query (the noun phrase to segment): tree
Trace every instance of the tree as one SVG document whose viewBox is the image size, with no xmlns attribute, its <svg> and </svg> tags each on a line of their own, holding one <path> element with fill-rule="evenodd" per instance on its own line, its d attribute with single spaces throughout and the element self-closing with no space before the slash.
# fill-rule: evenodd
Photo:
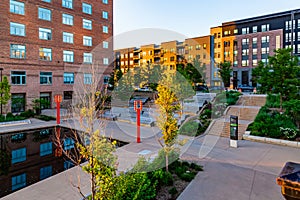
<svg viewBox="0 0 300 200">
<path fill-rule="evenodd" d="M 196 64 L 196 66 L 195 66 L 191 63 L 187 63 L 186 65 L 182 64 L 178 64 L 177 67 L 177 71 L 181 74 L 193 85 L 196 83 L 204 83 L 203 77 L 201 73 L 202 71 L 203 73 L 203 67 L 200 67 L 200 65 L 201 65 L 199 61 L 194 60 L 194 64 Z"/>
<path fill-rule="evenodd" d="M 108 83 L 110 87 L 109 89 L 113 90 L 114 88 L 115 87 L 116 87 L 118 82 L 121 78 L 123 75 L 122 71 L 117 69 L 115 69 L 111 74 L 111 75 L 109 79 Z"/>
<path fill-rule="evenodd" d="M 283 101 L 287 101 L 296 97 L 298 92 L 298 88 L 300 84 L 299 76 L 300 68 L 298 65 L 298 58 L 291 55 L 291 49 L 277 49 L 274 56 L 269 57 L 269 63 L 265 64 L 261 62 L 257 68 L 253 69 L 253 75 L 258 83 L 262 86 L 259 87 L 260 92 L 265 93 L 271 93 L 280 95 L 280 109 L 282 110 Z"/>
<path fill-rule="evenodd" d="M 2 82 L 0 82 L 0 96 L 1 112 L 1 116 L 2 114 L 2 105 L 6 105 L 11 97 L 10 88 L 11 86 L 9 85 L 8 78 L 5 76 L 4 75 Z"/>
<path fill-rule="evenodd" d="M 116 144 L 108 139 L 105 132 L 105 121 L 98 120 L 99 110 L 96 109 L 100 99 L 104 100 L 107 95 L 106 90 L 102 82 L 103 68 L 95 64 L 94 64 L 81 68 L 81 73 L 78 73 L 74 87 L 74 97 L 72 103 L 72 113 L 74 117 L 80 119 L 74 123 L 75 129 L 81 131 L 75 131 L 69 136 L 74 143 L 74 148 L 69 150 L 62 147 L 66 138 L 61 137 L 59 131 L 56 132 L 56 145 L 61 152 L 75 165 L 80 167 L 90 175 L 90 186 L 91 190 L 89 199 L 110 199 L 114 190 L 114 183 L 116 175 L 117 159 L 115 154 Z M 77 188 L 79 193 L 85 198 L 85 194 L 83 194 L 80 185 L 80 176 L 78 176 L 78 183 L 71 183 Z M 81 161 L 87 161 L 87 165 L 81 165 Z M 85 78 L 82 74 L 89 74 L 89 78 Z"/>
<path fill-rule="evenodd" d="M 171 86 L 170 88 L 171 82 L 170 77 L 169 75 L 166 79 L 161 82 L 165 85 L 159 84 L 157 88 L 158 92 L 158 97 L 155 102 L 159 107 L 160 114 L 158 120 L 158 125 L 162 131 L 162 135 L 163 135 L 161 139 L 164 141 L 164 144 L 160 143 L 162 146 L 165 152 L 166 162 L 166 169 L 168 172 L 169 159 L 168 161 L 169 153 L 171 151 L 177 137 L 178 133 L 177 121 L 175 117 L 174 118 L 174 113 L 180 109 L 180 107 L 177 102 L 178 102 L 178 100 L 173 91 L 171 91 Z"/>
<path fill-rule="evenodd" d="M 288 101 L 284 103 L 283 102 L 283 106 L 286 110 L 286 113 L 290 116 L 291 116 L 298 129 L 300 128 L 300 100 L 293 99 L 293 100 Z"/>
<path fill-rule="evenodd" d="M 227 61 L 223 62 L 225 63 L 220 63 L 220 68 L 219 72 L 222 80 L 224 84 L 224 87 L 229 87 L 230 85 L 230 79 L 232 70 L 231 63 Z"/>
</svg>

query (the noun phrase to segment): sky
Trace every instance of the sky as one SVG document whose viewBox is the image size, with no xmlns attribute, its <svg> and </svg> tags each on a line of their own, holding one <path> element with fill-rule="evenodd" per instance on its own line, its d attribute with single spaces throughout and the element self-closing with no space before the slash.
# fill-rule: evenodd
<svg viewBox="0 0 300 200">
<path fill-rule="evenodd" d="M 211 0 L 207 1 L 199 0 L 114 0 L 114 33 L 115 49 L 131 47 L 138 47 L 147 44 L 159 44 L 163 41 L 170 41 L 175 40 L 182 41 L 187 38 L 209 35 L 210 27 L 220 26 L 224 22 L 252 17 L 300 8 L 300 0 L 243 0 Z"/>
</svg>

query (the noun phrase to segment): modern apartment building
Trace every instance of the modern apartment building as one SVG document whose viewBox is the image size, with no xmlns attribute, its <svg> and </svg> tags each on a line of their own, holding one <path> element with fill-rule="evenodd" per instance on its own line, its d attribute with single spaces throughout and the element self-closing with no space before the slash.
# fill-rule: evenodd
<svg viewBox="0 0 300 200">
<path fill-rule="evenodd" d="M 149 64 L 156 65 L 160 65 L 165 66 L 168 71 L 172 72 L 176 72 L 176 66 L 177 64 L 189 62 L 192 63 L 195 59 L 198 60 L 205 69 L 207 84 L 210 85 L 211 79 L 210 80 L 211 68 L 211 49 L 214 45 L 211 45 L 211 36 L 202 36 L 204 37 L 189 38 L 182 42 L 174 41 L 163 42 L 158 45 L 154 44 L 144 45 L 139 48 L 136 47 L 132 48 L 127 48 L 115 50 L 115 58 L 116 56 L 115 65 L 116 68 L 126 72 L 129 66 L 131 70 L 131 68 Z"/>
<path fill-rule="evenodd" d="M 268 63 L 268 56 L 274 55 L 274 50 L 281 48 L 292 48 L 295 55 L 300 55 L 300 16 L 299 9 L 293 10 L 261 16 L 224 23 L 222 25 L 222 40 L 223 56 L 222 62 L 229 61 L 233 64 L 232 87 L 235 88 L 240 84 L 256 86 L 256 83 L 252 81 L 252 69 L 256 67 L 261 60 L 264 63 Z"/>
<path fill-rule="evenodd" d="M 47 100 L 52 103 L 48 106 L 51 107 L 54 105 L 53 101 L 54 95 L 61 94 L 65 103 L 71 100 L 73 95 L 73 86 L 78 76 L 90 77 L 90 74 L 85 74 L 78 72 L 81 67 L 96 62 L 98 67 L 103 68 L 103 74 L 110 74 L 109 69 L 114 67 L 110 64 L 113 60 L 113 45 L 111 40 L 113 33 L 113 0 L 103 0 L 99 1 L 91 0 L 78 1 L 74 0 L 35 0 L 31 1 L 17 0 L 0 0 L 0 40 L 1 55 L 0 64 L 3 76 L 8 76 L 11 85 L 12 101 L 8 107 L 8 111 L 16 112 L 20 112 L 30 107 L 31 101 L 38 98 Z"/>
</svg>

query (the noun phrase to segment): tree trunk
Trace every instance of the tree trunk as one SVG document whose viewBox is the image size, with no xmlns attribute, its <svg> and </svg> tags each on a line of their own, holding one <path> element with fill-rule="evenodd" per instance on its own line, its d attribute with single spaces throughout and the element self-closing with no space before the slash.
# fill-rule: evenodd
<svg viewBox="0 0 300 200">
<path fill-rule="evenodd" d="M 166 171 L 169 172 L 168 165 L 169 161 L 168 160 L 168 152 L 164 152 L 166 153 Z"/>
</svg>

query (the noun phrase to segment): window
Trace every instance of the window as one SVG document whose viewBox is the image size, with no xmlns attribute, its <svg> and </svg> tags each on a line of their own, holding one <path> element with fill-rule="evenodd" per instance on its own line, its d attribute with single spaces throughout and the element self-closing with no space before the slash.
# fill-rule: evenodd
<svg viewBox="0 0 300 200">
<path fill-rule="evenodd" d="M 261 31 L 264 32 L 269 31 L 269 24 L 265 24 L 261 26 Z"/>
<path fill-rule="evenodd" d="M 52 1 L 50 0 L 42 0 L 42 1 L 50 3 Z"/>
<path fill-rule="evenodd" d="M 64 150 L 68 150 L 74 148 L 74 143 L 75 143 L 73 139 L 71 138 L 65 138 L 64 141 Z"/>
<path fill-rule="evenodd" d="M 298 29 L 300 29 L 300 19 L 298 19 L 298 24 L 297 22 L 298 26 L 297 24 Z"/>
<path fill-rule="evenodd" d="M 263 36 L 262 39 L 262 43 L 269 43 L 269 36 Z"/>
<path fill-rule="evenodd" d="M 52 72 L 40 72 L 40 84 L 49 84 L 47 85 L 52 84 Z"/>
<path fill-rule="evenodd" d="M 108 33 L 108 27 L 107 26 L 103 26 L 103 33 Z"/>
<path fill-rule="evenodd" d="M 253 26 L 252 28 L 252 32 L 255 33 L 257 33 L 257 26 Z"/>
<path fill-rule="evenodd" d="M 269 54 L 269 47 L 264 47 L 266 48 L 262 48 L 261 51 L 262 54 Z"/>
<path fill-rule="evenodd" d="M 92 63 L 92 53 L 84 53 L 83 56 L 83 62 L 86 63 Z"/>
<path fill-rule="evenodd" d="M 85 29 L 92 30 L 92 21 L 91 20 L 83 19 L 83 23 L 82 21 L 83 25 L 84 30 Z"/>
<path fill-rule="evenodd" d="M 268 63 L 268 59 L 261 59 L 261 61 L 265 64 L 267 64 Z"/>
<path fill-rule="evenodd" d="M 243 67 L 248 66 L 249 66 L 249 60 L 242 60 L 242 65 Z"/>
<path fill-rule="evenodd" d="M 233 63 L 233 66 L 236 67 L 238 66 L 238 61 L 235 60 Z"/>
<path fill-rule="evenodd" d="M 109 47 L 109 43 L 105 41 L 103 41 L 103 48 L 107 48 L 106 49 Z"/>
<path fill-rule="evenodd" d="M 52 154 L 52 142 L 48 142 L 46 143 L 40 144 L 40 156 L 44 156 Z"/>
<path fill-rule="evenodd" d="M 107 58 L 103 58 L 103 63 L 104 65 L 108 65 L 109 63 L 109 59 Z"/>
<path fill-rule="evenodd" d="M 252 44 L 255 45 L 257 44 L 257 38 L 253 38 L 252 40 Z"/>
<path fill-rule="evenodd" d="M 249 34 L 249 27 L 245 27 L 247 28 L 242 28 L 242 34 Z"/>
<path fill-rule="evenodd" d="M 72 99 L 72 96 L 73 92 L 71 91 L 64 91 L 64 100 L 68 100 Z"/>
<path fill-rule="evenodd" d="M 66 62 L 74 62 L 74 52 L 72 51 L 68 51 L 64 50 L 63 53 L 63 61 Z"/>
<path fill-rule="evenodd" d="M 51 29 L 43 28 L 39 28 L 39 39 L 46 40 L 51 40 L 52 38 L 52 31 Z"/>
<path fill-rule="evenodd" d="M 65 72 L 64 75 L 64 84 L 74 84 L 74 73 Z"/>
<path fill-rule="evenodd" d="M 249 55 L 249 49 L 243 49 L 242 52 L 242 56 L 246 56 Z"/>
<path fill-rule="evenodd" d="M 15 176 L 12 177 L 12 191 L 22 188 L 26 186 L 26 173 L 23 173 L 23 174 Z"/>
<path fill-rule="evenodd" d="M 104 11 L 102 12 L 102 16 L 104 19 L 108 19 L 108 12 Z"/>
<path fill-rule="evenodd" d="M 242 45 L 248 45 L 249 43 L 249 39 L 248 38 L 244 38 L 243 40 L 242 38 Z"/>
<path fill-rule="evenodd" d="M 48 9 L 42 8 L 38 8 L 38 18 L 43 20 L 50 21 L 51 21 L 51 11 Z"/>
<path fill-rule="evenodd" d="M 286 21 L 285 24 L 285 29 L 287 30 L 291 30 L 292 25 L 292 21 Z M 293 20 L 293 29 L 295 29 L 295 20 Z M 298 20 L 298 22 L 299 22 L 299 21 Z"/>
<path fill-rule="evenodd" d="M 26 148 L 19 148 L 21 149 L 12 150 L 12 155 L 11 159 L 12 163 L 13 164 L 25 161 L 26 159 Z"/>
<path fill-rule="evenodd" d="M 258 65 L 258 61 L 259 60 L 256 59 L 252 60 L 252 64 L 253 66 L 257 66 Z"/>
<path fill-rule="evenodd" d="M 238 29 L 234 29 L 234 34 L 238 34 Z"/>
<path fill-rule="evenodd" d="M 108 4 L 108 0 L 102 0 L 103 5 L 104 4 Z"/>
<path fill-rule="evenodd" d="M 88 36 L 83 36 L 83 45 L 86 46 L 92 46 L 92 37 Z"/>
<path fill-rule="evenodd" d="M 46 179 L 47 178 L 51 176 L 52 176 L 52 166 L 48 166 L 40 168 L 40 180 Z"/>
<path fill-rule="evenodd" d="M 104 76 L 103 82 L 104 84 L 108 84 L 109 82 L 110 77 L 108 76 Z"/>
<path fill-rule="evenodd" d="M 68 8 L 71 9 L 73 8 L 73 0 L 62 0 L 62 7 Z"/>
<path fill-rule="evenodd" d="M 25 59 L 26 55 L 26 47 L 24 45 L 12 44 L 10 46 L 10 58 L 12 58 Z"/>
<path fill-rule="evenodd" d="M 207 44 L 205 42 L 203 45 L 203 49 L 206 49 L 207 48 Z"/>
<path fill-rule="evenodd" d="M 252 54 L 255 55 L 257 55 L 257 49 L 256 48 L 252 50 Z"/>
<path fill-rule="evenodd" d="M 14 113 L 24 112 L 25 110 L 25 94 L 23 93 L 19 93 L 21 94 L 12 94 L 11 97 L 11 112 Z"/>
<path fill-rule="evenodd" d="M 17 23 L 11 22 L 10 23 L 10 34 L 13 35 L 21 36 L 25 36 L 25 26 L 26 25 Z"/>
<path fill-rule="evenodd" d="M 88 14 L 92 14 L 92 5 L 86 3 L 82 3 L 82 12 Z"/>
<path fill-rule="evenodd" d="M 15 0 L 10 0 L 10 12 L 13 13 L 23 15 L 25 14 L 24 4 L 23 2 L 13 1 Z"/>
<path fill-rule="evenodd" d="M 11 83 L 14 85 L 25 85 L 26 83 L 26 72 L 24 71 L 12 71 L 11 74 Z"/>
<path fill-rule="evenodd" d="M 73 43 L 73 34 L 71 33 L 63 32 L 63 42 L 68 43 Z"/>
<path fill-rule="evenodd" d="M 62 23 L 67 25 L 71 25 L 72 27 L 73 23 L 73 16 L 68 14 L 62 14 Z"/>
<path fill-rule="evenodd" d="M 51 61 L 52 59 L 52 49 L 48 48 L 41 48 L 43 47 L 39 48 L 39 59 L 42 60 L 47 61 Z"/>
<path fill-rule="evenodd" d="M 88 73 L 84 73 L 84 84 L 92 84 L 92 74 Z"/>
</svg>

